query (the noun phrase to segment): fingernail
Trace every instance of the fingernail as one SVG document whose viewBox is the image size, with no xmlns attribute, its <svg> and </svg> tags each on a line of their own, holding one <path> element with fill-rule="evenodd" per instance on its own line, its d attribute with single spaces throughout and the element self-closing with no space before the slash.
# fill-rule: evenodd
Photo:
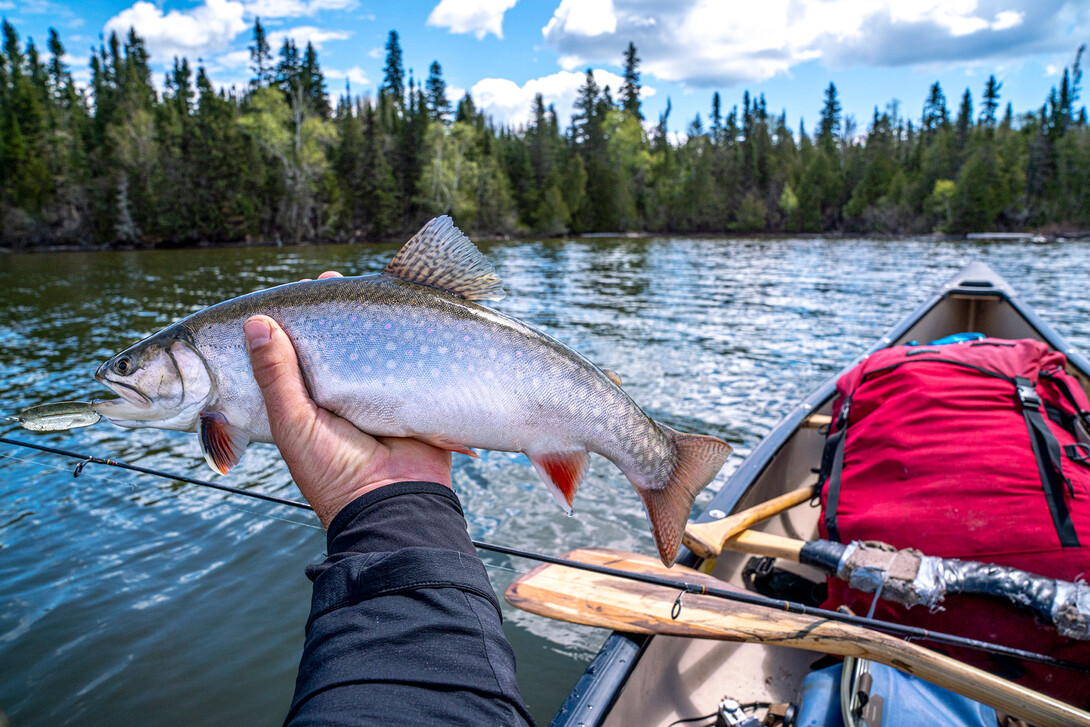
<svg viewBox="0 0 1090 727">
<path fill-rule="evenodd" d="M 266 321 L 258 319 L 250 319 L 245 322 L 244 327 L 245 336 L 248 348 L 252 351 L 268 342 L 271 338 L 271 327 Z"/>
</svg>

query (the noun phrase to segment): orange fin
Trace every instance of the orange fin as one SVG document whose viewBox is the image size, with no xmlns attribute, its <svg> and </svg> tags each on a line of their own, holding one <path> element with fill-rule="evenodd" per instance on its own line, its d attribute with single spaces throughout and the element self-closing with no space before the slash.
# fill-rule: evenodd
<svg viewBox="0 0 1090 727">
<path fill-rule="evenodd" d="M 616 386 L 621 387 L 622 385 L 622 379 L 618 373 L 610 369 L 601 369 L 606 375 Z"/>
<path fill-rule="evenodd" d="M 237 464 L 250 440 L 246 434 L 229 424 L 226 417 L 221 412 L 200 412 L 198 433 L 201 449 L 207 463 L 217 473 L 225 475 Z"/>
<path fill-rule="evenodd" d="M 663 563 L 669 568 L 674 562 L 680 546 L 683 532 L 691 512 L 695 496 L 708 485 L 722 467 L 732 450 L 730 445 L 716 437 L 678 432 L 658 422 L 659 429 L 672 441 L 676 454 L 676 462 L 667 479 L 656 488 L 636 488 L 645 506 L 656 545 Z"/>
<path fill-rule="evenodd" d="M 575 494 L 587 471 L 589 458 L 586 450 L 558 453 L 527 454 L 538 473 L 545 482 L 555 500 L 570 515 Z"/>
<path fill-rule="evenodd" d="M 446 440 L 440 437 L 434 437 L 428 438 L 420 437 L 416 437 L 417 439 L 435 447 L 449 451 L 466 455 L 475 458 L 481 457 L 476 451 L 465 445 L 451 441 Z"/>
</svg>

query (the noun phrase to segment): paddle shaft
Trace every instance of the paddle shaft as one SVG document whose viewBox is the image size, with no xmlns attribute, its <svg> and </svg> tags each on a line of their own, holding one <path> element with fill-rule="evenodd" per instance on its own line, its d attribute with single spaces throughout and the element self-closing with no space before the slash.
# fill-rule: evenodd
<svg viewBox="0 0 1090 727">
<path fill-rule="evenodd" d="M 1090 714 L 915 644 L 863 628 L 826 619 L 742 603 L 726 603 L 712 596 L 685 593 L 676 620 L 670 616 L 679 592 L 674 588 L 554 565 L 542 565 L 516 580 L 506 593 L 507 601 L 522 609 L 561 620 L 629 632 L 786 646 L 824 653 L 863 658 L 883 663 L 1028 721 L 1039 727 L 1090 727 Z M 717 580 L 688 569 L 676 574 L 661 568 L 650 558 L 629 554 L 585 550 L 572 554 L 581 560 L 595 560 L 621 570 L 658 573 L 688 581 Z"/>
<path fill-rule="evenodd" d="M 811 499 L 813 495 L 813 485 L 807 485 L 735 514 L 714 521 L 688 525 L 683 536 L 683 543 L 691 550 L 699 556 L 706 559 L 716 557 L 721 553 L 728 539 L 746 530 L 757 523 Z"/>
</svg>

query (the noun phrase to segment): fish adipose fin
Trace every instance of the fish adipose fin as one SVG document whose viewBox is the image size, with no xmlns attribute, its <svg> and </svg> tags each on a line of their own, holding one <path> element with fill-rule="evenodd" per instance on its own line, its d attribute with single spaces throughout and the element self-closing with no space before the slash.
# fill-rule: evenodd
<svg viewBox="0 0 1090 727">
<path fill-rule="evenodd" d="M 199 417 L 199 440 L 202 452 L 208 465 L 219 474 L 225 475 L 237 464 L 250 440 L 246 434 L 229 424 L 225 416 L 219 412 L 200 412 Z"/>
<path fill-rule="evenodd" d="M 527 454 L 538 473 L 545 482 L 554 499 L 566 513 L 571 513 L 573 498 L 586 473 L 588 466 L 588 452 L 582 451 L 559 453 Z"/>
<path fill-rule="evenodd" d="M 656 489 L 637 488 L 648 514 L 652 533 L 662 561 L 669 568 L 675 561 L 695 497 L 708 485 L 722 467 L 732 450 L 730 445 L 716 437 L 678 432 L 658 422 L 659 428 L 671 439 L 677 454 L 677 461 L 664 486 Z"/>
<path fill-rule="evenodd" d="M 450 216 L 442 216 L 433 219 L 405 244 L 385 269 L 385 274 L 407 281 L 440 289 L 471 301 L 498 301 L 504 297 L 501 280 L 488 260 L 460 230 L 454 226 Z"/>
<path fill-rule="evenodd" d="M 619 374 L 615 371 L 608 369 L 602 369 L 603 373 L 618 387 L 622 387 L 622 379 Z"/>
</svg>

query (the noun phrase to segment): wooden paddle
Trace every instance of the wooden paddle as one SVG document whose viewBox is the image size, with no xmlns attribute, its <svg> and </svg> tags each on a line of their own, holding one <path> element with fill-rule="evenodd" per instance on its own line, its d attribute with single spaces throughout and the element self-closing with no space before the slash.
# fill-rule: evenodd
<svg viewBox="0 0 1090 727">
<path fill-rule="evenodd" d="M 677 620 L 670 618 L 679 590 L 550 564 L 537 567 L 516 580 L 506 591 L 507 602 L 521 609 L 560 620 L 629 632 L 769 644 L 878 661 L 1043 727 L 1090 727 L 1090 715 L 1069 705 L 916 645 L 876 631 L 815 617 L 784 612 L 772 608 L 727 601 L 716 597 L 685 593 Z M 581 549 L 565 554 L 568 559 L 723 589 L 724 582 L 692 569 L 676 566 L 668 570 L 653 558 L 625 552 L 601 549 Z"/>
<path fill-rule="evenodd" d="M 725 542 L 730 538 L 746 530 L 754 524 L 809 500 L 813 497 L 813 483 L 802 487 L 730 516 L 710 522 L 687 525 L 683 535 L 683 543 L 691 550 L 699 556 L 706 559 L 716 557 L 721 553 Z"/>
</svg>

